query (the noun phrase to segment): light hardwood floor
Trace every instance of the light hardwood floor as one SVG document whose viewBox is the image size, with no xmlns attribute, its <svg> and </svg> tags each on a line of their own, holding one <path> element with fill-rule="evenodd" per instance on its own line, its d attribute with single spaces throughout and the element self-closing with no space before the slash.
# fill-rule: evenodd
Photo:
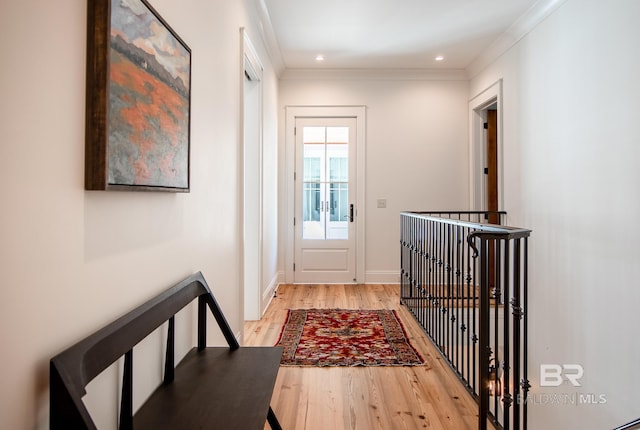
<svg viewBox="0 0 640 430">
<path fill-rule="evenodd" d="M 244 334 L 245 344 L 271 346 L 276 343 L 288 309 L 315 308 L 372 309 L 397 309 L 411 342 L 427 362 L 424 366 L 408 367 L 366 367 L 344 368 L 281 367 L 271 404 L 283 428 L 287 430 L 368 429 L 451 429 L 460 430 L 477 428 L 477 405 L 428 339 L 413 317 L 399 302 L 399 285 L 281 285 L 262 320 L 246 322 Z"/>
</svg>

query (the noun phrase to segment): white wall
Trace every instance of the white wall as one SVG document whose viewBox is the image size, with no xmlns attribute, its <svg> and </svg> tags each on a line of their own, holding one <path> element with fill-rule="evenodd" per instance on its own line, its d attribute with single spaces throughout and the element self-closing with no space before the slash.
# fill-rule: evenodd
<svg viewBox="0 0 640 430">
<path fill-rule="evenodd" d="M 530 428 L 561 429 L 602 429 L 615 427 L 640 416 L 638 400 L 640 345 L 638 341 L 640 290 L 637 285 L 640 266 L 640 231 L 636 227 L 640 206 L 638 187 L 640 183 L 640 132 L 638 128 L 640 85 L 640 53 L 638 49 L 640 2 L 633 0 L 569 0 L 515 46 L 471 81 L 471 98 L 500 78 L 504 79 L 504 117 L 505 207 L 513 224 L 533 229 L 530 245 L 530 360 L 532 393 L 539 396 L 530 406 Z M 585 367 L 581 386 L 539 387 L 539 365 L 550 363 L 576 363 Z M 606 405 L 545 405 L 543 395 L 581 394 L 605 395 Z"/>
<path fill-rule="evenodd" d="M 360 74 L 349 72 L 337 75 L 333 72 L 298 73 L 287 71 L 280 81 L 281 172 L 282 194 L 286 198 L 284 186 L 284 107 L 289 106 L 344 106 L 366 105 L 366 176 L 365 181 L 366 231 L 365 245 L 366 251 L 365 282 L 399 282 L 399 213 L 405 210 L 467 209 L 469 197 L 468 184 L 467 117 L 468 101 L 468 83 L 455 72 L 449 77 L 409 76 L 400 72 L 394 75 L 371 72 Z M 281 219 L 281 244 L 287 243 L 285 232 L 292 227 L 291 220 Z M 377 209 L 377 199 L 387 199 L 387 209 Z M 281 213 L 285 213 L 285 206 L 280 206 Z M 282 259 L 286 250 L 282 245 Z"/>
<path fill-rule="evenodd" d="M 240 52 L 239 27 L 255 28 L 244 2 L 183 0 L 154 0 L 153 5 L 192 49 L 192 101 L 191 194 L 106 192 L 83 191 L 84 151 L 86 2 L 74 0 L 47 2 L 32 0 L 8 0 L 0 6 L 1 49 L 3 56 L 0 84 L 0 116 L 2 135 L 0 146 L 0 178 L 4 186 L 0 214 L 1 260 L 0 340 L 3 381 L 0 387 L 0 427 L 10 429 L 48 428 L 48 362 L 51 357 L 79 339 L 195 271 L 203 271 L 236 333 L 242 330 L 242 293 L 239 286 L 239 207 Z M 267 69 L 265 90 L 265 141 L 271 152 L 276 145 L 277 82 L 266 55 L 261 58 Z M 259 33 L 253 31 L 253 41 L 259 45 Z M 276 259 L 274 249 L 265 258 Z M 103 399 L 103 404 L 112 404 L 114 399 Z M 268 239 L 272 250 L 276 240 Z"/>
</svg>

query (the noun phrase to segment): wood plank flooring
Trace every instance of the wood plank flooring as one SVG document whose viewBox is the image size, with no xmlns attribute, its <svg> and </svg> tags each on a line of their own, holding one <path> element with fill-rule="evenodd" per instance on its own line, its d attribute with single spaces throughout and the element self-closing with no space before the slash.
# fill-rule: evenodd
<svg viewBox="0 0 640 430">
<path fill-rule="evenodd" d="M 418 429 L 450 429 L 460 430 L 477 428 L 477 405 L 407 310 L 399 304 L 399 285 L 281 285 L 261 321 L 246 321 L 244 334 L 245 344 L 271 346 L 276 343 L 288 309 L 315 308 L 376 309 L 397 309 L 411 342 L 426 361 L 426 365 L 413 367 L 366 367 L 344 368 L 281 367 L 271 404 L 283 428 L 289 430 L 359 429 L 363 430 Z"/>
</svg>

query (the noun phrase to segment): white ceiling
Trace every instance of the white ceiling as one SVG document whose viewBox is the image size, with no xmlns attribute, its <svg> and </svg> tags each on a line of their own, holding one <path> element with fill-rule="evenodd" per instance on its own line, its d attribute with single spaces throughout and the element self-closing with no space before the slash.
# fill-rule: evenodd
<svg viewBox="0 0 640 430">
<path fill-rule="evenodd" d="M 262 0 L 262 6 L 270 22 L 270 31 L 275 37 L 285 68 L 290 69 L 465 69 L 484 51 L 490 47 L 522 17 L 542 1 L 534 0 Z M 319 54 L 324 55 L 325 61 L 319 64 L 314 58 Z M 438 62 L 433 59 L 438 55 L 445 56 L 444 61 Z"/>
</svg>

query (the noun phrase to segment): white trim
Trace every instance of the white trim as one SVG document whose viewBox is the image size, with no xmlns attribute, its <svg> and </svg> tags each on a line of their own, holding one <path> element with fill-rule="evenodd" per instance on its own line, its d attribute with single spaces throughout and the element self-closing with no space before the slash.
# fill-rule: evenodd
<svg viewBox="0 0 640 430">
<path fill-rule="evenodd" d="M 259 22 L 257 27 L 260 29 L 260 33 L 273 67 L 275 71 L 276 75 L 280 75 L 285 69 L 282 53 L 279 45 L 267 7 L 264 0 L 256 0 L 255 2 L 257 17 Z"/>
<path fill-rule="evenodd" d="M 261 303 L 260 316 L 262 317 L 275 295 L 278 287 L 281 283 L 282 276 L 282 272 L 276 272 L 276 273 L 266 289 L 265 290 L 262 296 Z"/>
<path fill-rule="evenodd" d="M 264 68 L 255 48 L 244 28 L 241 28 L 243 44 L 244 72 L 246 72 L 251 80 L 260 81 L 261 82 Z"/>
<path fill-rule="evenodd" d="M 476 76 L 508 50 L 512 47 L 562 5 L 567 0 L 539 0 L 515 22 L 479 56 L 466 68 L 470 80 Z"/>
<path fill-rule="evenodd" d="M 468 79 L 466 71 L 461 69 L 286 69 L 280 76 L 281 80 L 383 80 L 394 80 L 405 81 L 409 80 L 422 81 L 467 81 Z"/>
<path fill-rule="evenodd" d="M 245 29 L 241 27 L 241 47 L 240 106 L 240 127 L 239 163 L 240 211 L 241 217 L 240 228 L 240 280 L 243 309 L 243 319 L 258 319 L 262 311 L 262 298 L 261 300 L 263 266 L 262 262 L 263 248 L 263 148 L 263 91 L 262 80 L 264 67 Z M 252 82 L 258 82 L 258 96 L 257 129 L 258 147 L 257 162 L 258 168 L 257 199 L 257 214 L 252 214 L 252 219 L 257 219 L 257 237 L 245 237 L 247 218 L 245 204 L 245 176 L 246 172 L 244 167 L 246 155 L 244 149 L 246 144 L 245 127 L 245 73 Z M 255 266 L 257 271 L 257 286 L 248 288 L 245 276 L 246 268 Z M 252 239 L 257 239 L 257 252 L 256 261 L 251 261 L 249 266 L 245 263 L 248 248 L 244 243 L 251 239 L 250 247 L 256 246 Z"/>
<path fill-rule="evenodd" d="M 469 168 L 470 210 L 486 210 L 486 187 L 483 170 L 486 153 L 484 146 L 484 131 L 483 124 L 485 120 L 481 115 L 481 111 L 495 102 L 497 106 L 497 121 L 498 135 L 497 144 L 498 166 L 498 204 L 500 210 L 504 210 L 504 186 L 503 123 L 502 119 L 503 113 L 502 78 L 471 99 L 469 103 Z"/>
<path fill-rule="evenodd" d="M 400 272 L 396 270 L 387 270 L 385 271 L 366 271 L 365 282 L 367 284 L 400 284 Z"/>
<path fill-rule="evenodd" d="M 356 268 L 356 283 L 365 279 L 364 269 L 365 261 L 365 178 L 366 106 L 287 106 L 285 116 L 285 194 L 287 198 L 286 216 L 287 220 L 287 234 L 285 256 L 285 282 L 294 283 L 293 268 L 295 251 L 294 246 L 295 229 L 293 227 L 293 221 L 295 214 L 295 184 L 294 180 L 295 162 L 295 126 L 296 118 L 310 117 L 321 118 L 352 117 L 356 118 L 357 134 L 356 138 L 357 164 L 356 215 L 357 219 Z"/>
</svg>

